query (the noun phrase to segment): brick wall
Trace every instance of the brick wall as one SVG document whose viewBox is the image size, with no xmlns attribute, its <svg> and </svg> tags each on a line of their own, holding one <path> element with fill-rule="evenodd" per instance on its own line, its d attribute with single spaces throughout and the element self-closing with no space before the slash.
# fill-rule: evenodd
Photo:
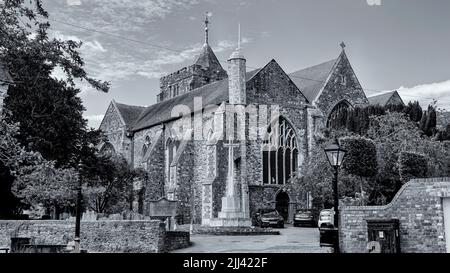
<svg viewBox="0 0 450 273">
<path fill-rule="evenodd" d="M 131 252 L 135 253 L 162 252 L 166 252 L 165 243 L 169 242 L 173 236 L 166 237 L 164 224 L 157 220 L 139 221 L 81 221 L 81 247 L 89 252 L 104 252 L 108 253 L 117 252 Z M 10 237 L 31 237 L 34 244 L 65 244 L 73 240 L 75 223 L 73 221 L 41 220 L 22 221 L 4 220 L 0 220 L 0 247 L 10 247 Z M 172 250 L 176 246 L 180 240 L 180 247 L 186 244 L 180 239 L 168 244 Z"/>
<path fill-rule="evenodd" d="M 340 231 L 341 251 L 351 253 L 364 252 L 368 241 L 367 220 L 380 218 L 387 219 L 398 219 L 400 223 L 400 242 L 401 252 L 406 253 L 425 253 L 446 252 L 446 245 L 444 233 L 444 217 L 442 203 L 442 198 L 446 197 L 450 197 L 450 178 L 444 178 L 414 179 L 404 185 L 399 191 L 391 203 L 385 206 L 345 206 L 341 208 L 340 219 Z"/>
</svg>

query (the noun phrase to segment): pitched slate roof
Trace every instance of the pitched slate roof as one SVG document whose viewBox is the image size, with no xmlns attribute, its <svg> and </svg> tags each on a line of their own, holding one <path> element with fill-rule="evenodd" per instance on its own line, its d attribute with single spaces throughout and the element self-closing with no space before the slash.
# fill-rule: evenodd
<svg viewBox="0 0 450 273">
<path fill-rule="evenodd" d="M 127 126 L 131 125 L 139 116 L 145 109 L 145 107 L 129 105 L 119 103 L 115 102 L 115 104 Z"/>
<path fill-rule="evenodd" d="M 369 103 L 373 105 L 379 104 L 381 106 L 385 106 L 393 96 L 398 95 L 397 91 L 391 91 L 385 93 L 368 97 Z"/>
<path fill-rule="evenodd" d="M 220 63 L 213 51 L 209 45 L 204 45 L 202 51 L 195 61 L 195 64 L 199 65 L 205 68 L 214 67 L 221 67 Z"/>
<path fill-rule="evenodd" d="M 311 67 L 310 67 L 288 74 L 292 80 L 306 97 L 308 101 L 313 102 L 315 98 L 316 98 L 331 72 L 333 67 L 338 59 L 334 59 Z"/>
<path fill-rule="evenodd" d="M 187 105 L 193 112 L 193 103 L 194 97 L 201 97 L 203 107 L 210 105 L 217 105 L 228 100 L 228 78 L 215 82 L 201 87 L 186 93 L 150 106 L 145 109 L 133 125 L 133 131 L 136 131 L 156 125 L 173 119 L 178 119 L 171 116 L 171 112 L 174 106 L 179 105 Z M 246 80 L 249 80 L 261 70 L 259 69 L 246 73 Z"/>
</svg>

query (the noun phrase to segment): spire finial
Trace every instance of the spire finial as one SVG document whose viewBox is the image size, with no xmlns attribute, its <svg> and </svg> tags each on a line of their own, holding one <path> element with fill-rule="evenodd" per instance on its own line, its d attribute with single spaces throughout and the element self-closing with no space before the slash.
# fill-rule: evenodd
<svg viewBox="0 0 450 273">
<path fill-rule="evenodd" d="M 345 51 L 346 44 L 343 42 L 342 41 L 340 45 L 343 51 L 344 49 Z"/>
<path fill-rule="evenodd" d="M 238 27 L 238 45 L 237 50 L 240 50 L 241 48 L 241 26 L 239 22 Z"/>
<path fill-rule="evenodd" d="M 204 20 L 205 26 L 205 45 L 208 45 L 208 38 L 209 40 L 208 33 L 209 29 L 208 28 L 209 22 L 210 24 L 209 17 L 213 16 L 212 15 L 211 12 L 206 12 L 205 15 L 205 22 Z"/>
</svg>

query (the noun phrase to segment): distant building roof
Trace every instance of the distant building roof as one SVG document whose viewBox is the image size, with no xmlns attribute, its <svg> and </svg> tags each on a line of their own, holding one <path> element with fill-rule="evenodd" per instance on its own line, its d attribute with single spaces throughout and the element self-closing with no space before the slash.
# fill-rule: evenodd
<svg viewBox="0 0 450 273">
<path fill-rule="evenodd" d="M 382 106 L 385 106 L 389 104 L 399 104 L 394 102 L 393 98 L 395 98 L 403 104 L 404 104 L 402 100 L 397 91 L 392 91 L 384 93 L 377 95 L 376 95 L 369 97 L 368 98 L 370 104 L 374 105 L 378 104 Z"/>
<path fill-rule="evenodd" d="M 308 101 L 313 102 L 315 98 L 316 98 L 331 72 L 337 60 L 338 59 L 334 59 L 311 67 L 309 67 L 289 74 L 292 80 L 306 97 Z"/>
</svg>

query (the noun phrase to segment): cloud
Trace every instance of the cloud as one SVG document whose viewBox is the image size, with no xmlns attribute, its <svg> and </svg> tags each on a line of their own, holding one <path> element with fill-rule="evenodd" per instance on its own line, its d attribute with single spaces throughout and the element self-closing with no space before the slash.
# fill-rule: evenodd
<svg viewBox="0 0 450 273">
<path fill-rule="evenodd" d="M 78 42 L 82 42 L 81 51 L 85 54 L 90 54 L 88 53 L 96 54 L 99 52 L 108 52 L 98 40 L 91 40 L 93 41 L 84 40 L 84 41 L 80 38 L 74 35 L 65 35 L 58 31 L 53 31 L 52 33 L 53 37 L 58 39 L 65 40 L 72 40 Z"/>
<path fill-rule="evenodd" d="M 104 60 L 94 61 L 90 62 L 91 71 L 95 77 L 105 80 L 117 80 L 126 79 L 137 75 L 151 79 L 158 78 L 173 71 L 174 70 L 173 66 L 188 62 L 192 64 L 202 49 L 203 45 L 199 43 L 191 46 L 187 49 L 180 52 L 174 52 L 160 51 L 156 53 L 156 56 L 145 59 L 135 57 L 123 52 L 114 51 L 104 56 Z M 218 42 L 217 46 L 213 46 L 214 53 L 218 53 L 233 49 L 236 47 L 236 43 L 228 40 L 222 40 Z M 248 43 L 252 40 L 247 38 L 243 40 L 243 44 Z"/>
<path fill-rule="evenodd" d="M 56 0 L 49 0 L 46 4 L 49 10 L 51 19 L 72 24 L 67 25 L 52 21 L 52 36 L 62 39 L 70 39 L 76 41 L 82 41 L 81 53 L 85 63 L 85 68 L 89 75 L 97 79 L 111 82 L 113 87 L 121 81 L 140 77 L 155 79 L 177 70 L 183 66 L 192 64 L 202 48 L 203 43 L 190 44 L 161 41 L 161 24 L 153 21 L 162 19 L 173 13 L 177 13 L 198 4 L 200 0 L 161 0 L 143 1 L 121 0 L 98 0 L 94 1 L 78 0 L 68 0 L 64 1 Z M 238 41 L 222 40 L 211 46 L 216 54 L 235 49 Z M 77 85 L 81 90 L 81 96 L 85 96 L 94 90 L 87 83 L 82 82 Z M 183 48 L 180 52 L 167 51 L 152 47 L 152 44 L 178 49 Z M 249 43 L 253 40 L 243 36 L 241 45 Z M 54 71 L 54 77 L 63 77 L 62 71 Z M 133 39 L 142 43 L 135 43 L 126 39 Z M 79 5 L 76 9 L 67 6 Z M 111 33 L 115 37 L 103 33 Z M 70 25 L 80 26 L 79 28 Z"/>
<path fill-rule="evenodd" d="M 66 1 L 67 5 L 72 6 L 80 6 L 82 4 L 81 0 L 68 0 Z"/>
<path fill-rule="evenodd" d="M 437 106 L 444 109 L 450 110 L 450 80 L 445 81 L 441 82 L 427 84 L 423 84 L 412 87 L 406 87 L 402 86 L 397 90 L 406 103 L 411 100 L 417 100 L 424 106 L 432 103 L 433 99 L 437 100 Z"/>
<path fill-rule="evenodd" d="M 101 122 L 103 119 L 104 115 L 88 115 L 83 117 L 88 120 L 88 126 L 93 128 L 97 128 L 99 127 Z"/>
</svg>

